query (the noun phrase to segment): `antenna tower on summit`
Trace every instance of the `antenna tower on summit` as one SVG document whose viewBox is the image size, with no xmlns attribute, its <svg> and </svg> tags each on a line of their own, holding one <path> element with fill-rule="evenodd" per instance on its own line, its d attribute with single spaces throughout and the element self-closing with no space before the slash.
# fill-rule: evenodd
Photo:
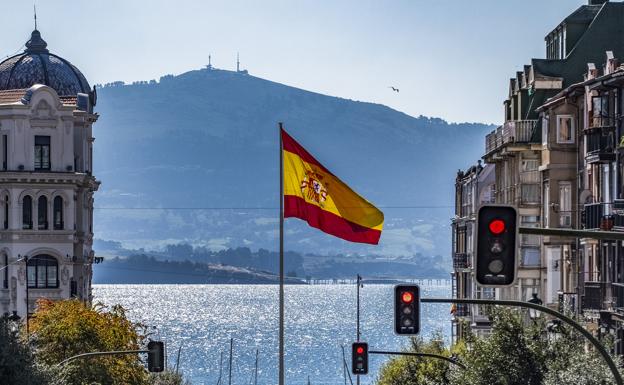
<svg viewBox="0 0 624 385">
<path fill-rule="evenodd" d="M 35 28 L 33 29 L 37 30 L 37 19 L 36 8 L 36 4 L 33 4 L 34 14 L 34 26 Z"/>
<path fill-rule="evenodd" d="M 239 56 L 239 52 L 237 52 L 237 72 L 240 72 L 240 65 Z"/>
</svg>

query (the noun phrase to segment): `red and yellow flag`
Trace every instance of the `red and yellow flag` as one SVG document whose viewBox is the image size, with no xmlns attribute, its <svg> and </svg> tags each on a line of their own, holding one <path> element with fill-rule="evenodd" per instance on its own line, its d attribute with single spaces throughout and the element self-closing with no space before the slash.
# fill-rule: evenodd
<svg viewBox="0 0 624 385">
<path fill-rule="evenodd" d="M 382 212 L 355 192 L 322 165 L 298 143 L 282 129 L 281 133 L 282 141 L 284 189 L 284 217 L 295 217 L 306 221 L 309 225 L 334 236 L 353 242 L 378 244 L 383 226 L 384 217 Z"/>
</svg>

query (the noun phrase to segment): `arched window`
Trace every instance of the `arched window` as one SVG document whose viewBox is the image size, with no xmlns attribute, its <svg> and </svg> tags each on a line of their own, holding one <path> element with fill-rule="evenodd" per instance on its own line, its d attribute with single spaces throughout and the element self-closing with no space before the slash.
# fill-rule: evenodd
<svg viewBox="0 0 624 385">
<path fill-rule="evenodd" d="M 9 221 L 9 199 L 8 195 L 4 197 L 3 208 L 4 208 L 3 219 L 3 229 L 8 229 Z"/>
<path fill-rule="evenodd" d="M 28 286 L 30 288 L 58 288 L 58 262 L 54 257 L 47 255 L 40 255 L 28 258 L 27 266 Z"/>
<path fill-rule="evenodd" d="M 4 266 L 3 282 L 3 286 L 1 286 L 5 289 L 8 289 L 8 256 L 5 254 L 4 253 L 3 260 L 3 264 L 4 262 L 3 268 Z"/>
<path fill-rule="evenodd" d="M 23 203 L 22 212 L 23 216 L 22 221 L 23 222 L 22 227 L 24 229 L 31 229 L 33 228 L 32 205 L 32 198 L 28 195 L 26 195 L 23 199 Z"/>
<path fill-rule="evenodd" d="M 38 229 L 41 230 L 47 230 L 48 228 L 48 215 L 47 198 L 44 196 L 40 196 L 38 200 Z"/>
<path fill-rule="evenodd" d="M 63 207 L 63 198 L 60 196 L 55 196 L 53 203 L 53 222 L 54 230 L 64 230 Z"/>
</svg>

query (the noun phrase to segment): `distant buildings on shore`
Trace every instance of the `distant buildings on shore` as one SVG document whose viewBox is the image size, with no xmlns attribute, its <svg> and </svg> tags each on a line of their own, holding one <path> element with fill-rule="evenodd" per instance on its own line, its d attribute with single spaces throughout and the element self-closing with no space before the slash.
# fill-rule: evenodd
<svg viewBox="0 0 624 385">
<path fill-rule="evenodd" d="M 624 247 L 623 242 L 543 236 L 520 235 L 518 251 L 518 279 L 513 287 L 501 289 L 480 288 L 474 280 L 475 216 L 479 206 L 486 203 L 512 204 L 518 207 L 521 227 L 591 229 L 624 231 L 624 129 L 621 124 L 624 105 L 624 68 L 620 61 L 624 56 L 624 37 L 621 33 L 624 3 L 601 0 L 590 0 L 566 18 L 546 36 L 546 59 L 532 59 L 509 82 L 509 97 L 504 103 L 504 123 L 485 137 L 484 162 L 458 172 L 455 180 L 456 190 L 455 216 L 452 221 L 453 237 L 453 293 L 458 298 L 493 298 L 526 301 L 535 293 L 547 306 L 581 315 L 590 331 L 624 336 Z M 489 330 L 489 321 L 478 306 L 461 306 L 454 311 L 453 336 L 460 339 L 468 328 L 483 334 Z M 624 339 L 617 337 L 616 352 L 624 354 Z"/>
</svg>

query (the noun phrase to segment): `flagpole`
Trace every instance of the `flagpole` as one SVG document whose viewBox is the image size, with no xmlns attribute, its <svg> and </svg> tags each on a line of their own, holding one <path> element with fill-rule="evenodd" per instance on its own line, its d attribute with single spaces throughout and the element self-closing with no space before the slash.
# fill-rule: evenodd
<svg viewBox="0 0 624 385">
<path fill-rule="evenodd" d="M 280 173 L 280 224 L 279 235 L 280 239 L 279 252 L 279 332 L 279 385 L 285 385 L 284 378 L 284 230 L 284 204 L 283 199 L 284 194 L 283 163 L 283 148 L 282 137 L 283 123 L 279 121 L 279 144 L 280 148 L 279 155 L 280 163 L 279 167 Z"/>
</svg>

